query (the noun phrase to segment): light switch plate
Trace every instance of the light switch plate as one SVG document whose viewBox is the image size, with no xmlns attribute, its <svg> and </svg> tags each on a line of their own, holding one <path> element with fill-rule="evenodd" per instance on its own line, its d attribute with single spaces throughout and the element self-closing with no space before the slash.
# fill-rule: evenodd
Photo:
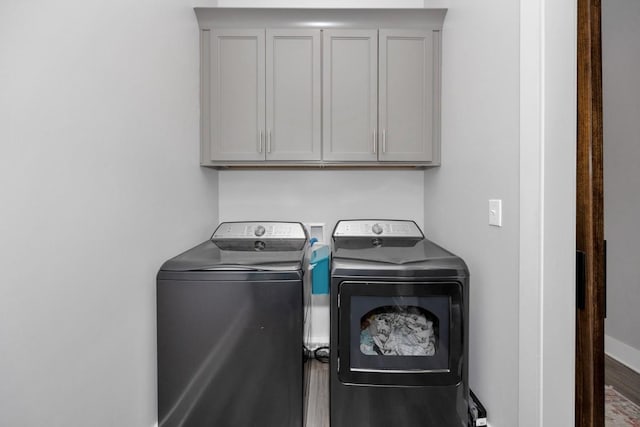
<svg viewBox="0 0 640 427">
<path fill-rule="evenodd" d="M 502 199 L 489 199 L 489 225 L 501 227 L 502 225 Z"/>
</svg>

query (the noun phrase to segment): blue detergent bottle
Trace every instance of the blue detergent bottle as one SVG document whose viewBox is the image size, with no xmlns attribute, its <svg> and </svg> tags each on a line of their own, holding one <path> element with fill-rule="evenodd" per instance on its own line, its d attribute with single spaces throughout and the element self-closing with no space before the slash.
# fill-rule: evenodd
<svg viewBox="0 0 640 427">
<path fill-rule="evenodd" d="M 312 294 L 329 294 L 329 268 L 330 250 L 328 245 L 318 243 L 317 238 L 313 237 L 310 241 L 309 268 L 311 272 Z"/>
</svg>

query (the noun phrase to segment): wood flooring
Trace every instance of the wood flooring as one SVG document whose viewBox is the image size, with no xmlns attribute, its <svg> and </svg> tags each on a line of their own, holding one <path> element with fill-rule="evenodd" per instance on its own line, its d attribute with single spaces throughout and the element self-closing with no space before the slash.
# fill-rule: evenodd
<svg viewBox="0 0 640 427">
<path fill-rule="evenodd" d="M 605 355 L 605 384 L 612 386 L 620 393 L 636 404 L 640 406 L 640 373 L 636 372 L 625 365 L 610 357 Z"/>
<path fill-rule="evenodd" d="M 305 415 L 305 427 L 329 427 L 329 364 L 319 362 L 315 360 L 306 363 L 311 363 L 309 377 L 305 387 L 305 393 L 307 397 Z M 638 405 L 640 405 L 640 373 L 634 371 L 623 364 L 608 356 L 605 356 L 605 384 L 613 386 L 618 391 L 626 397 Z"/>
<path fill-rule="evenodd" d="M 329 363 L 321 363 L 316 360 L 312 360 L 306 363 L 311 363 L 309 378 L 305 388 L 307 398 L 305 416 L 305 427 L 329 427 Z"/>
</svg>

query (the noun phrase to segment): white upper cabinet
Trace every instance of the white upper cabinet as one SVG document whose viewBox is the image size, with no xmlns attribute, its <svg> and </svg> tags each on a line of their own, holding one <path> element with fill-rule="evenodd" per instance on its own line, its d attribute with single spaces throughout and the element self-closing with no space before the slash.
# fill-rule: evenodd
<svg viewBox="0 0 640 427">
<path fill-rule="evenodd" d="M 239 30 L 225 29 L 219 30 L 210 30 L 210 40 L 203 40 L 203 47 L 210 50 L 209 72 L 211 78 L 203 78 L 203 82 L 210 85 L 208 108 L 203 108 L 203 119 L 211 122 L 202 138 L 209 143 L 209 155 L 207 161 L 226 160 L 242 160 L 247 161 L 264 160 L 265 116 L 265 29 L 255 30 L 247 29 Z"/>
<path fill-rule="evenodd" d="M 321 160 L 320 31 L 307 29 L 214 29 L 210 31 L 203 31 L 203 54 L 210 57 L 202 77 L 203 95 L 202 157 L 205 164 L 221 161 L 298 161 Z"/>
<path fill-rule="evenodd" d="M 438 100 L 434 87 L 437 80 L 434 44 L 434 31 L 406 30 L 345 30 L 324 30 L 323 41 L 323 160 L 346 162 L 376 161 L 381 162 L 432 162 L 434 158 L 434 137 L 439 136 L 434 115 Z"/>
<path fill-rule="evenodd" d="M 399 30 L 380 30 L 379 37 L 379 157 L 380 161 L 419 161 L 428 162 L 433 160 L 434 120 L 434 50 L 433 31 Z"/>
<path fill-rule="evenodd" d="M 266 133 L 267 137 L 266 152 L 266 160 L 291 161 L 321 160 L 321 124 L 320 63 L 321 59 L 320 48 L 320 31 L 305 29 L 284 29 L 282 30 L 267 30 L 266 63 Z"/>
<path fill-rule="evenodd" d="M 377 134 L 377 73 L 378 67 L 377 30 L 324 30 L 323 35 L 323 159 L 334 161 L 377 161 Z"/>
<path fill-rule="evenodd" d="M 201 37 L 201 165 L 218 167 L 241 166 L 391 166 L 424 167 L 440 165 L 441 31 L 447 9 L 276 9 L 254 8 L 196 8 Z"/>
</svg>

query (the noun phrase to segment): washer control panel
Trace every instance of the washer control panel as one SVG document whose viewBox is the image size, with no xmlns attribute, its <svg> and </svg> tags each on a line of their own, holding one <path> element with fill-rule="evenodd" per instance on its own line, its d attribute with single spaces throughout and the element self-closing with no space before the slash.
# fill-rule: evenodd
<svg viewBox="0 0 640 427">
<path fill-rule="evenodd" d="M 306 239 L 306 235 L 302 224 L 294 222 L 226 222 L 220 224 L 212 236 L 212 240 L 231 239 Z"/>
<path fill-rule="evenodd" d="M 394 237 L 417 238 L 424 238 L 423 234 L 415 222 L 408 220 L 341 220 L 337 224 L 332 237 Z"/>
</svg>

